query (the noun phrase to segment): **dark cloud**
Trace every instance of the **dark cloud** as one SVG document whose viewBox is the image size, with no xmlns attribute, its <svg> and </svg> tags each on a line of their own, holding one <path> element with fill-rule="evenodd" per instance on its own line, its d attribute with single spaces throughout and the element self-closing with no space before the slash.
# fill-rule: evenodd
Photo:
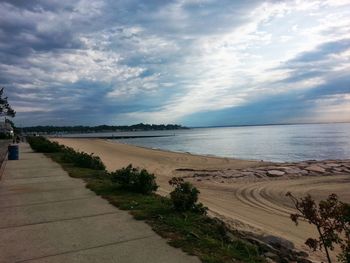
<svg viewBox="0 0 350 263">
<path fill-rule="evenodd" d="M 323 85 L 323 89 L 328 89 L 330 92 L 339 89 L 349 92 L 349 87 L 344 80 L 348 74 L 346 73 L 347 69 L 334 69 L 339 65 L 343 63 L 347 63 L 347 56 L 341 56 L 341 53 L 350 50 L 350 39 L 341 39 L 339 40 L 325 43 L 318 46 L 313 50 L 301 53 L 294 58 L 285 62 L 279 67 L 274 69 L 281 70 L 289 70 L 290 72 L 288 77 L 276 83 L 280 85 L 292 83 L 296 83 L 297 86 L 299 82 L 316 78 L 324 78 L 327 84 Z M 338 58 L 334 58 L 334 56 L 338 56 Z"/>
<path fill-rule="evenodd" d="M 236 1 L 224 0 L 219 4 L 215 1 L 191 1 L 180 3 L 176 1 L 151 1 L 145 2 L 136 0 L 126 1 L 116 1 L 110 0 L 108 5 L 110 9 L 120 14 L 119 21 L 123 23 L 130 23 L 144 27 L 151 33 L 163 33 L 168 36 L 173 37 L 177 37 L 182 36 L 195 38 L 201 35 L 214 34 L 221 33 L 239 26 L 250 19 L 249 12 L 262 2 L 257 0 L 249 1 Z M 114 16 L 109 19 L 115 20 Z"/>
<path fill-rule="evenodd" d="M 325 43 L 324 43 L 320 45 L 314 50 L 302 53 L 299 55 L 294 59 L 290 60 L 287 64 L 292 67 L 294 66 L 298 66 L 299 63 L 309 63 L 322 61 L 326 59 L 331 55 L 340 53 L 350 49 L 350 39 L 342 39 L 334 41 Z"/>
<path fill-rule="evenodd" d="M 350 78 L 349 74 L 346 73 L 348 72 L 345 72 L 341 74 L 337 74 L 333 75 L 330 79 L 328 79 L 326 83 L 319 85 L 312 89 L 306 92 L 305 93 L 305 98 L 312 99 L 316 99 L 321 98 L 325 96 L 336 95 L 341 95 L 350 94 Z"/>
<path fill-rule="evenodd" d="M 49 0 L 51 1 L 43 0 L 33 0 L 29 1 L 23 0 L 1 0 L 0 3 L 6 3 L 22 10 L 37 11 L 58 11 L 62 10 L 73 11 L 74 9 L 74 3 L 73 1 L 61 0 Z"/>
<path fill-rule="evenodd" d="M 198 126 L 245 125 L 254 125 L 269 124 L 286 123 L 289 118 L 297 116 L 303 116 L 314 106 L 299 97 L 302 94 L 292 93 L 270 96 L 269 96 L 252 101 L 242 106 L 229 108 L 216 111 L 202 112 L 190 115 L 183 118 L 183 122 L 187 125 Z"/>
<path fill-rule="evenodd" d="M 74 49 L 81 48 L 82 44 L 77 37 L 76 33 L 69 23 L 64 20 L 64 12 L 62 18 L 57 18 L 61 15 L 60 11 L 56 10 L 55 5 L 51 5 L 52 9 L 50 12 L 42 8 L 25 9 L 27 5 L 12 6 L 12 1 L 9 3 L 0 2 L 0 21 L 1 27 L 0 40 L 2 44 L 0 46 L 0 53 L 3 63 L 7 60 L 13 62 L 13 57 L 17 56 L 22 58 L 30 55 L 36 52 L 52 51 L 58 49 Z M 32 5 L 42 7 L 42 1 L 38 1 Z M 55 11 L 59 13 L 50 13 Z M 28 1 L 19 1 L 22 2 L 30 2 Z"/>
</svg>

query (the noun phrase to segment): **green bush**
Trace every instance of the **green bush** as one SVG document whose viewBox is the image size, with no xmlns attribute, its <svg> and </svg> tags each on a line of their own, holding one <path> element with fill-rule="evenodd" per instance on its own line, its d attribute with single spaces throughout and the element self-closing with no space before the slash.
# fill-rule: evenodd
<svg viewBox="0 0 350 263">
<path fill-rule="evenodd" d="M 40 136 L 30 136 L 32 137 L 27 137 L 27 141 L 30 145 L 32 149 L 38 152 L 49 153 L 59 152 L 64 148 L 56 142 L 52 142 L 48 140 L 44 137 Z"/>
<path fill-rule="evenodd" d="M 181 212 L 190 211 L 196 212 L 202 214 L 206 214 L 207 211 L 207 207 L 204 207 L 202 203 L 197 203 L 198 199 L 198 194 L 201 192 L 189 182 L 185 182 L 182 178 L 178 178 L 174 177 L 168 183 L 176 188 L 170 193 L 170 197 L 172 201 L 173 205 L 176 210 Z"/>
<path fill-rule="evenodd" d="M 83 168 L 88 168 L 96 170 L 104 170 L 105 166 L 99 157 L 92 154 L 90 154 L 83 152 L 78 152 L 76 151 L 72 148 L 68 147 L 64 147 L 62 150 L 62 160 L 66 162 L 70 162 L 74 164 L 75 166 Z"/>
<path fill-rule="evenodd" d="M 12 136 L 9 134 L 4 133 L 0 133 L 0 139 L 3 140 L 12 139 Z"/>
<path fill-rule="evenodd" d="M 116 171 L 110 174 L 112 181 L 119 184 L 122 188 L 130 191 L 139 193 L 144 194 L 150 194 L 154 192 L 158 189 L 158 185 L 156 183 L 154 174 L 149 174 L 146 169 L 139 170 L 138 168 L 134 168 L 131 164 L 126 167 Z"/>
<path fill-rule="evenodd" d="M 89 154 L 82 152 L 77 152 L 72 148 L 61 145 L 56 142 L 53 142 L 41 136 L 35 136 L 31 137 L 27 137 L 27 140 L 33 150 L 44 153 L 55 153 L 59 152 L 62 153 L 62 160 L 69 163 L 73 163 L 75 166 L 83 168 L 88 168 L 96 170 L 105 170 L 105 166 L 99 157 L 92 155 L 94 154 Z"/>
</svg>

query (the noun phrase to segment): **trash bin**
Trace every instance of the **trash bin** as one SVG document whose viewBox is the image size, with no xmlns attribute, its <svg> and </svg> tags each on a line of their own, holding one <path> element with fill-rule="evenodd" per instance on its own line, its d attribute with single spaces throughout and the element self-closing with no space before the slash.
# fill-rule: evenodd
<svg viewBox="0 0 350 263">
<path fill-rule="evenodd" d="M 10 144 L 8 147 L 8 160 L 18 160 L 19 158 L 19 149 L 18 144 Z"/>
</svg>

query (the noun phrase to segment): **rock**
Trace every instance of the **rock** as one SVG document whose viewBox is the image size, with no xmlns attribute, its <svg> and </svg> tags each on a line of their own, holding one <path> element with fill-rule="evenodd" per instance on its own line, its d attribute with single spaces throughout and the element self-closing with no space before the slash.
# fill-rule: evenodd
<svg viewBox="0 0 350 263">
<path fill-rule="evenodd" d="M 289 166 L 278 166 L 278 169 L 281 170 L 286 170 L 293 169 L 293 167 Z"/>
<path fill-rule="evenodd" d="M 312 171 L 312 172 L 325 173 L 326 171 L 325 169 L 317 165 L 311 165 L 307 167 L 306 166 L 305 170 Z"/>
<path fill-rule="evenodd" d="M 264 252 L 264 257 L 269 258 L 275 261 L 278 261 L 279 260 L 279 256 L 271 252 L 266 252 L 265 254 Z"/>
<path fill-rule="evenodd" d="M 270 258 L 266 258 L 265 261 L 268 263 L 276 263 L 276 261 Z"/>
<path fill-rule="evenodd" d="M 260 178 L 261 178 L 263 177 L 264 176 L 258 173 L 255 173 L 255 177 Z"/>
<path fill-rule="evenodd" d="M 294 249 L 294 244 L 290 241 L 287 240 L 283 238 L 270 235 L 268 235 L 263 237 L 263 241 L 274 247 L 278 249 L 282 247 L 284 247 L 288 249 Z"/>
<path fill-rule="evenodd" d="M 301 257 L 305 258 L 309 256 L 309 254 L 307 252 L 299 250 L 293 250 L 293 253 L 299 257 Z"/>
<path fill-rule="evenodd" d="M 298 168 L 288 168 L 290 169 L 286 169 L 285 172 L 288 174 L 301 174 L 302 172 L 302 170 Z"/>
<path fill-rule="evenodd" d="M 330 169 L 328 168 L 330 167 L 325 164 L 321 164 L 323 163 L 319 164 L 318 165 L 318 166 L 325 169 Z"/>
<path fill-rule="evenodd" d="M 254 172 L 251 172 L 245 171 L 240 173 L 242 174 L 240 175 L 249 176 L 254 176 Z"/>
<path fill-rule="evenodd" d="M 277 170 L 268 170 L 267 173 L 268 176 L 271 177 L 279 177 L 284 175 L 285 173 L 285 172 Z"/>
<path fill-rule="evenodd" d="M 301 173 L 303 175 L 308 175 L 309 172 L 306 170 L 301 170 L 300 174 Z"/>
<path fill-rule="evenodd" d="M 328 163 L 325 165 L 331 168 L 338 167 L 342 166 L 340 165 L 342 164 L 334 163 Z"/>
<path fill-rule="evenodd" d="M 208 177 L 212 175 L 213 174 L 205 173 L 194 173 L 194 175 L 192 176 L 197 177 Z"/>
</svg>

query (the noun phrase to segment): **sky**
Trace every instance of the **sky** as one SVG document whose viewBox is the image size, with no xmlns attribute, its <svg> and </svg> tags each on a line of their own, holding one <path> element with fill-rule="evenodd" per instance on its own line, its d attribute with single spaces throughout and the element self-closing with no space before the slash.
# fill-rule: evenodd
<svg viewBox="0 0 350 263">
<path fill-rule="evenodd" d="M 205 126 L 350 121 L 350 0 L 243 1 L 223 0 L 137 0 L 0 0 L 0 86 L 4 87 L 10 103 L 17 112 L 14 122 L 18 126 L 47 125 L 98 125 L 102 124 L 119 125 L 141 123 L 176 123 L 188 126 Z"/>
</svg>

